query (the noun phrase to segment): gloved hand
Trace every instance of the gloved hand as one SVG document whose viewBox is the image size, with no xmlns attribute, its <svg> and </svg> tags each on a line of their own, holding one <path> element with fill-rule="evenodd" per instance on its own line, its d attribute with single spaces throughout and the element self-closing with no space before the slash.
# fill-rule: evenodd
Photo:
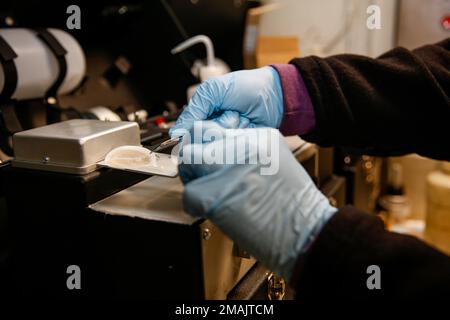
<svg viewBox="0 0 450 320">
<path fill-rule="evenodd" d="M 268 127 L 277 128 L 280 126 L 283 115 L 283 97 L 279 75 L 275 69 L 271 67 L 264 67 L 258 69 L 233 72 L 219 77 L 212 78 L 202 83 L 197 89 L 193 97 L 186 108 L 179 117 L 175 125 L 170 131 L 170 136 L 182 135 L 179 129 L 190 130 L 194 121 L 213 119 L 222 126 L 226 128 L 230 128 L 230 113 L 226 111 L 235 111 L 238 117 L 231 116 L 232 128 L 259 127 Z"/>
<path fill-rule="evenodd" d="M 183 145 L 181 154 L 182 162 L 179 166 L 180 176 L 185 185 L 183 197 L 184 208 L 189 214 L 210 219 L 233 240 L 273 271 L 289 280 L 298 257 L 318 234 L 327 221 L 337 210 L 329 204 L 328 199 L 318 190 L 309 176 L 292 154 L 278 130 L 266 128 L 250 129 L 224 129 L 206 120 L 203 124 L 202 137 L 195 143 Z M 211 159 L 225 159 L 230 156 L 234 163 L 223 164 L 211 162 Z M 202 164 L 188 164 L 196 157 L 202 160 Z M 262 170 L 271 166 L 271 170 Z"/>
</svg>

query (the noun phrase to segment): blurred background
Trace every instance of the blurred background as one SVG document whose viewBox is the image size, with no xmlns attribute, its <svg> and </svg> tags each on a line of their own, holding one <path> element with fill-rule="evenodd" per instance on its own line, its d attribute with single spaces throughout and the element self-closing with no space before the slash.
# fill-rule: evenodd
<svg viewBox="0 0 450 320">
<path fill-rule="evenodd" d="M 43 1 L 1 0 L 0 5 L 0 35 L 13 28 L 53 28 L 63 30 L 77 41 L 85 58 L 85 66 L 80 67 L 79 81 L 63 94 L 60 90 L 54 97 L 44 94 L 19 98 L 13 96 L 13 107 L 3 111 L 1 161 L 6 164 L 13 155 L 10 137 L 16 131 L 39 127 L 51 122 L 76 118 L 136 121 L 141 126 L 143 140 L 150 144 L 162 138 L 187 102 L 197 84 L 211 75 L 216 75 L 235 70 L 254 68 L 274 63 L 287 63 L 291 58 L 312 55 L 325 56 L 343 53 L 359 54 L 375 57 L 396 46 L 403 46 L 410 49 L 447 38 L 450 34 L 450 0 L 246 0 L 185 0 L 123 1 L 108 0 L 84 1 Z M 381 216 L 392 230 L 415 234 L 450 254 L 450 221 L 450 207 L 449 200 L 450 171 L 448 164 L 412 155 L 402 157 L 380 158 L 353 153 L 348 150 L 318 148 L 311 172 L 317 182 L 335 205 L 353 204 L 358 207 Z M 176 53 L 170 53 L 177 45 L 197 35 L 205 35 L 211 40 L 216 68 L 208 69 L 207 52 L 209 44 L 204 39 Z M 378 5 L 381 11 L 381 28 L 373 30 L 366 28 L 367 8 L 371 5 Z M 67 29 L 68 5 L 78 5 L 81 11 L 81 29 Z M 6 243 L 6 210 L 2 201 L 0 224 L 0 243 Z M 56 118 L 50 119 L 48 115 L 56 112 Z"/>
</svg>

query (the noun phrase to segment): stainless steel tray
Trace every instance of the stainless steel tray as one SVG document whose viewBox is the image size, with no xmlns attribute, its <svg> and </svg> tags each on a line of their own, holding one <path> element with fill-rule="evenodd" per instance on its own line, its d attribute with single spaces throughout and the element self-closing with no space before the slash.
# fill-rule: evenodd
<svg viewBox="0 0 450 320">
<path fill-rule="evenodd" d="M 131 122 L 108 122 L 96 120 L 89 120 L 75 119 L 20 132 L 13 135 L 13 141 L 15 157 L 12 161 L 12 166 L 17 167 L 77 174 L 85 174 L 96 170 L 98 162 L 103 160 L 106 154 L 114 148 L 125 145 L 140 146 L 140 133 L 137 123 Z"/>
</svg>

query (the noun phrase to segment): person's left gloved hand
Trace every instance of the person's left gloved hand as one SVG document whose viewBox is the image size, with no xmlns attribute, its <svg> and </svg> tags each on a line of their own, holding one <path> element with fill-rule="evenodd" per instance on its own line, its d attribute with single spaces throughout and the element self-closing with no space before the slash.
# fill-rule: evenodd
<svg viewBox="0 0 450 320">
<path fill-rule="evenodd" d="M 196 143 L 183 145 L 181 157 L 185 161 L 201 160 L 203 164 L 193 164 L 183 163 L 179 165 L 180 176 L 185 185 L 183 200 L 185 210 L 192 215 L 205 217 L 210 219 L 238 244 L 259 260 L 270 269 L 289 280 L 298 257 L 318 234 L 326 222 L 337 210 L 329 204 L 328 200 L 316 187 L 306 172 L 293 156 L 282 136 L 277 130 L 267 128 L 249 129 L 224 129 L 208 120 L 203 123 L 202 137 Z M 224 160 L 233 158 L 233 163 L 223 164 L 217 163 L 220 159 Z"/>
<path fill-rule="evenodd" d="M 237 71 L 209 79 L 200 85 L 186 108 L 179 117 L 170 132 L 171 137 L 182 136 L 185 130 L 189 131 L 195 121 L 206 120 L 213 120 L 225 128 L 267 127 L 278 128 L 282 122 L 283 114 L 283 95 L 280 78 L 277 71 L 273 67 L 267 66 L 258 69 Z"/>
</svg>

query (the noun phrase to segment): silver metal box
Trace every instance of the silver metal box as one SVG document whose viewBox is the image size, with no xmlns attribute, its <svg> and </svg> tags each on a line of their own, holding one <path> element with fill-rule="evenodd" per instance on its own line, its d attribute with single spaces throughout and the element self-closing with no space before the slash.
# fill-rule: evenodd
<svg viewBox="0 0 450 320">
<path fill-rule="evenodd" d="M 75 119 L 20 132 L 13 135 L 13 141 L 15 157 L 12 162 L 13 167 L 18 167 L 76 174 L 85 174 L 94 171 L 97 167 L 97 162 L 103 160 L 106 154 L 114 148 L 125 145 L 140 145 L 140 133 L 137 123 L 131 122 L 108 122 L 96 120 L 89 120 Z"/>
</svg>

